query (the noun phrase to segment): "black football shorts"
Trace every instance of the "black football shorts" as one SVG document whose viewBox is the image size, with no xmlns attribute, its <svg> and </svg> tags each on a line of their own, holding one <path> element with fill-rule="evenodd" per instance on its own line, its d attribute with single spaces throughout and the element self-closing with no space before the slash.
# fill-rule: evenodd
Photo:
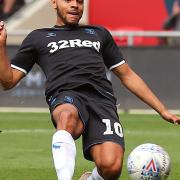
<svg viewBox="0 0 180 180">
<path fill-rule="evenodd" d="M 61 104 L 68 103 L 72 104 L 78 109 L 80 117 L 84 125 L 84 131 L 82 135 L 83 143 L 83 147 L 84 157 L 89 160 L 93 160 L 90 156 L 89 151 L 90 147 L 96 144 L 100 144 L 107 141 L 111 141 L 120 144 L 124 150 L 124 138 L 122 125 L 119 121 L 119 117 L 117 111 L 116 104 L 108 98 L 103 96 L 102 94 L 95 90 L 96 89 L 91 88 L 87 90 L 83 88 L 80 89 L 64 91 L 56 94 L 55 96 L 51 96 L 47 101 L 49 106 L 51 114 L 56 107 Z M 52 118 L 52 120 L 55 126 L 56 125 Z"/>
</svg>

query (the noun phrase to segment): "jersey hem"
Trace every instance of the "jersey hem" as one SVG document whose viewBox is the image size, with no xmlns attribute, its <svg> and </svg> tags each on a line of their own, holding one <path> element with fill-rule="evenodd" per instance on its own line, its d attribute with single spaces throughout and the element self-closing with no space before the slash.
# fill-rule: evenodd
<svg viewBox="0 0 180 180">
<path fill-rule="evenodd" d="M 125 63 L 125 60 L 121 61 L 121 62 L 110 67 L 109 70 L 111 70 Z"/>
<path fill-rule="evenodd" d="M 12 64 L 11 63 L 11 67 L 20 71 L 26 74 L 27 74 L 27 71 L 24 69 L 19 67 Z"/>
</svg>

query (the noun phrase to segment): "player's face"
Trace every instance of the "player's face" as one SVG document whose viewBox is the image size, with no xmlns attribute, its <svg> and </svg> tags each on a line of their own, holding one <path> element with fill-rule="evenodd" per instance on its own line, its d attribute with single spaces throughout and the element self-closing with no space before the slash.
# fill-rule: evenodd
<svg viewBox="0 0 180 180">
<path fill-rule="evenodd" d="M 54 9 L 56 9 L 57 13 L 57 25 L 77 25 L 82 16 L 84 7 L 84 0 L 51 0 L 53 5 Z"/>
</svg>

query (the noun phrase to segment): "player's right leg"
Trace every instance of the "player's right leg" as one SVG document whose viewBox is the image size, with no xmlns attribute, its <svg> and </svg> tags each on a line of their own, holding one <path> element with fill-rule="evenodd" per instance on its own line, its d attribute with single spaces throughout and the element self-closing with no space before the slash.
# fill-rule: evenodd
<svg viewBox="0 0 180 180">
<path fill-rule="evenodd" d="M 52 146 L 52 150 L 55 168 L 56 168 L 57 175 L 59 180 L 71 180 L 73 176 L 75 164 L 76 150 L 74 139 L 78 138 L 82 133 L 83 131 L 83 124 L 79 117 L 77 109 L 72 105 L 70 104 L 64 104 L 57 106 L 53 112 L 53 118 L 55 122 L 57 125 L 57 130 L 55 134 L 53 135 Z"/>
<path fill-rule="evenodd" d="M 63 92 L 55 96 L 48 99 L 48 104 L 49 104 L 53 122 L 55 126 L 57 131 L 54 133 L 52 141 L 52 151 L 54 162 L 54 163 L 58 178 L 58 180 L 71 180 L 73 176 L 75 164 L 76 149 L 74 140 L 78 138 L 82 133 L 84 129 L 84 125 L 86 122 L 87 112 L 85 107 L 76 93 L 72 91 L 66 91 L 68 92 Z"/>
</svg>

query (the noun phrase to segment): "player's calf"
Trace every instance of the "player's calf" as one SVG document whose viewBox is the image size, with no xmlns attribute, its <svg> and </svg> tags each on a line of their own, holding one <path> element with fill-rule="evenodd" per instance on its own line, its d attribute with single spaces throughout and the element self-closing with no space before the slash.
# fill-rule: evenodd
<svg viewBox="0 0 180 180">
<path fill-rule="evenodd" d="M 54 161 L 54 165 L 57 173 L 58 179 L 59 180 L 65 179 L 67 180 L 71 180 L 74 172 L 75 162 L 76 150 L 75 143 L 71 135 L 71 134 L 66 131 L 62 130 L 58 130 L 53 136 L 52 143 L 52 152 Z"/>
</svg>

